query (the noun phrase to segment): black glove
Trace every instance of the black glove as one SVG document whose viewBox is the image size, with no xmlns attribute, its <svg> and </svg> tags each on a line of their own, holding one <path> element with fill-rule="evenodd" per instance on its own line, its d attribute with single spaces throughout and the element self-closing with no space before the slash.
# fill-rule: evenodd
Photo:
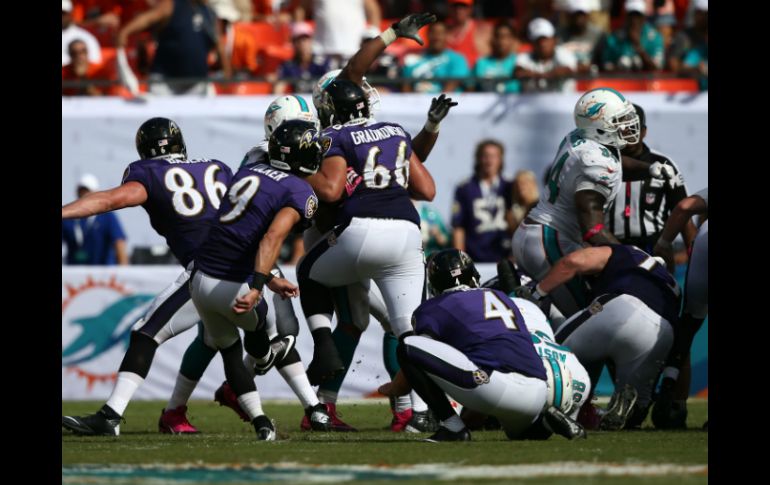
<svg viewBox="0 0 770 485">
<path fill-rule="evenodd" d="M 392 27 L 397 36 L 411 39 L 417 41 L 421 46 L 425 43 L 418 34 L 419 29 L 426 25 L 435 22 L 437 19 L 434 14 L 426 13 L 421 13 L 417 14 L 412 14 L 393 24 Z"/>
<path fill-rule="evenodd" d="M 458 105 L 458 103 L 447 97 L 443 93 L 437 98 L 433 98 L 431 104 L 428 114 L 428 120 L 433 123 L 436 124 L 440 123 L 447 115 L 451 107 Z"/>
</svg>

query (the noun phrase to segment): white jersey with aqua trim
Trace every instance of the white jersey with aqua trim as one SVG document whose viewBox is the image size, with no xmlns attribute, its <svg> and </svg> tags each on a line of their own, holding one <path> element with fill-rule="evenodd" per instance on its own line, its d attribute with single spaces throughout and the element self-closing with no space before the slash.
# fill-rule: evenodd
<svg viewBox="0 0 770 485">
<path fill-rule="evenodd" d="M 532 337 L 533 344 L 541 357 L 550 358 L 563 362 L 572 374 L 573 401 L 575 404 L 570 414 L 571 419 L 576 419 L 580 408 L 589 397 L 591 390 L 591 383 L 587 372 L 574 354 L 567 347 L 556 344 L 553 331 L 547 317 L 538 306 L 528 300 L 511 296 L 511 300 L 516 304 Z"/>
<path fill-rule="evenodd" d="M 545 188 L 537 205 L 529 214 L 530 218 L 542 224 L 549 226 L 559 232 L 560 236 L 579 244 L 583 241 L 574 199 L 575 193 L 584 190 L 596 191 L 605 197 L 604 212 L 616 197 L 622 180 L 622 167 L 618 150 L 583 137 L 581 130 L 577 129 L 571 132 L 562 140 L 553 163 L 549 170 Z"/>
</svg>

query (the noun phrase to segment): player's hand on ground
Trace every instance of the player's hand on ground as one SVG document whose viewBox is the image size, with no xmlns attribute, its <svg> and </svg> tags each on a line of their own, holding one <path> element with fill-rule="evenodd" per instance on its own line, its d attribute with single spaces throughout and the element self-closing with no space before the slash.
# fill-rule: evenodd
<svg viewBox="0 0 770 485">
<path fill-rule="evenodd" d="M 451 108 L 458 105 L 458 103 L 454 101 L 443 93 L 437 98 L 433 98 L 431 104 L 428 114 L 429 121 L 438 124 L 446 117 Z"/>
<path fill-rule="evenodd" d="M 295 297 L 299 295 L 299 288 L 288 280 L 284 278 L 275 277 L 271 281 L 267 283 L 268 288 L 275 293 L 279 295 L 284 299 L 292 297 Z"/>
<path fill-rule="evenodd" d="M 435 15 L 430 13 L 419 13 L 410 15 L 393 24 L 392 27 L 397 36 L 414 40 L 422 46 L 424 42 L 418 34 L 419 29 L 426 25 L 435 22 L 437 19 Z"/>
<path fill-rule="evenodd" d="M 239 314 L 243 314 L 253 310 L 256 304 L 260 301 L 261 297 L 261 291 L 254 289 L 250 289 L 250 291 L 244 295 L 240 296 L 235 299 L 235 304 L 233 308 L 234 313 Z"/>
</svg>

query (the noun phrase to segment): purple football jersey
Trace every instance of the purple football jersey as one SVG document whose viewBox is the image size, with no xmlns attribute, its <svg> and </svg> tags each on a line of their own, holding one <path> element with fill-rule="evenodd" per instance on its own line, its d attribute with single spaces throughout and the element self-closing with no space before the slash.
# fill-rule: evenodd
<svg viewBox="0 0 770 485">
<path fill-rule="evenodd" d="M 613 251 L 604 269 L 590 281 L 594 296 L 599 296 L 603 294 L 626 294 L 634 296 L 673 325 L 678 320 L 680 291 L 675 280 L 669 272 L 649 255 L 635 246 L 621 245 L 610 245 Z"/>
<path fill-rule="evenodd" d="M 483 288 L 448 292 L 423 302 L 412 315 L 416 334 L 426 334 L 459 350 L 483 370 L 497 370 L 503 372 L 515 372 L 540 379 L 547 379 L 541 359 L 532 342 L 531 337 L 523 317 L 514 303 L 501 291 Z"/>
<path fill-rule="evenodd" d="M 255 270 L 255 259 L 261 240 L 278 212 L 285 207 L 290 207 L 298 211 L 301 217 L 300 230 L 308 225 L 318 206 L 318 200 L 310 185 L 303 179 L 288 172 L 281 171 L 264 164 L 244 166 L 236 173 L 226 195 L 223 199 L 218 215 L 218 221 L 210 231 L 208 237 L 201 247 L 196 258 L 196 267 L 211 276 L 230 281 L 246 282 Z"/>
<path fill-rule="evenodd" d="M 512 205 L 512 183 L 507 180 L 500 178 L 496 187 L 492 187 L 488 194 L 483 194 L 479 179 L 474 177 L 467 181 L 457 186 L 452 211 L 452 226 L 465 229 L 465 237 L 466 251 L 475 262 L 496 262 L 508 256 L 511 248 L 511 237 L 508 231 L 508 224 L 506 218 L 506 212 Z"/>
<path fill-rule="evenodd" d="M 346 194 L 337 216 L 337 224 L 344 224 L 354 217 L 399 219 L 412 221 L 419 227 L 420 219 L 407 191 L 409 180 L 409 161 L 412 153 L 411 136 L 398 124 L 382 122 L 352 125 L 336 125 L 325 130 L 323 134 L 332 138 L 330 147 L 324 157 L 341 156 L 347 161 L 347 175 Z"/>
<path fill-rule="evenodd" d="M 185 266 L 193 259 L 196 251 L 205 238 L 214 221 L 222 198 L 232 177 L 232 170 L 219 160 L 199 159 L 186 160 L 180 157 L 169 157 L 135 161 L 130 164 L 124 173 L 122 183 L 133 181 L 141 183 L 147 191 L 148 199 L 143 205 L 149 216 L 151 225 L 165 239 L 174 256 Z"/>
</svg>

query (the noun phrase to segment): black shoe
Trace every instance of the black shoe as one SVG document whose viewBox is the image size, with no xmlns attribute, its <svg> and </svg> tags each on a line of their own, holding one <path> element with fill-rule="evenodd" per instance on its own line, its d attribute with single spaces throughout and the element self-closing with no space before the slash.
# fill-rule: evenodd
<svg viewBox="0 0 770 485">
<path fill-rule="evenodd" d="M 600 422 L 599 429 L 604 430 L 615 431 L 623 428 L 628 418 L 631 414 L 639 394 L 633 386 L 626 384 L 623 388 L 615 391 L 612 396 L 606 412 L 602 417 Z"/>
<path fill-rule="evenodd" d="M 415 433 L 419 433 L 436 432 L 439 428 L 439 424 L 429 409 L 425 411 L 417 412 L 413 412 L 411 418 L 406 425 L 404 429 L 406 432 Z"/>
<path fill-rule="evenodd" d="M 306 371 L 307 376 L 311 385 L 316 386 L 333 379 L 339 373 L 345 371 L 345 367 L 332 341 L 330 345 L 316 346 L 314 350 L 314 355 L 312 360 Z"/>
<path fill-rule="evenodd" d="M 270 345 L 270 355 L 267 361 L 268 362 L 255 364 L 254 369 L 257 375 L 264 375 L 275 365 L 281 362 L 294 347 L 296 339 L 292 334 L 284 337 L 279 337 L 273 340 Z"/>
<path fill-rule="evenodd" d="M 328 413 L 326 407 L 323 403 L 319 403 L 314 406 L 305 409 L 305 414 L 309 419 L 312 431 L 331 431 L 331 418 Z"/>
<path fill-rule="evenodd" d="M 119 428 L 120 423 L 125 420 L 111 409 L 105 405 L 95 414 L 84 416 L 62 416 L 62 426 L 78 435 L 99 436 L 119 436 L 120 432 Z"/>
<path fill-rule="evenodd" d="M 573 420 L 559 409 L 551 405 L 543 414 L 544 422 L 547 428 L 553 432 L 562 436 L 570 440 L 581 438 L 587 438 L 587 434 L 583 426 Z"/>
<path fill-rule="evenodd" d="M 663 378 L 661 383 L 660 390 L 655 399 L 651 414 L 651 419 L 655 427 L 659 429 L 670 429 L 670 419 L 673 403 L 673 388 L 675 384 L 674 380 L 670 378 Z"/>
<path fill-rule="evenodd" d="M 276 435 L 275 428 L 272 422 L 266 415 L 261 415 L 251 420 L 257 435 L 257 439 L 260 441 L 276 441 Z"/>
<path fill-rule="evenodd" d="M 471 441 L 471 435 L 467 428 L 463 428 L 461 431 L 455 432 L 451 431 L 443 426 L 440 426 L 435 434 L 421 441 L 428 442 L 432 442 L 463 441 Z"/>
</svg>

